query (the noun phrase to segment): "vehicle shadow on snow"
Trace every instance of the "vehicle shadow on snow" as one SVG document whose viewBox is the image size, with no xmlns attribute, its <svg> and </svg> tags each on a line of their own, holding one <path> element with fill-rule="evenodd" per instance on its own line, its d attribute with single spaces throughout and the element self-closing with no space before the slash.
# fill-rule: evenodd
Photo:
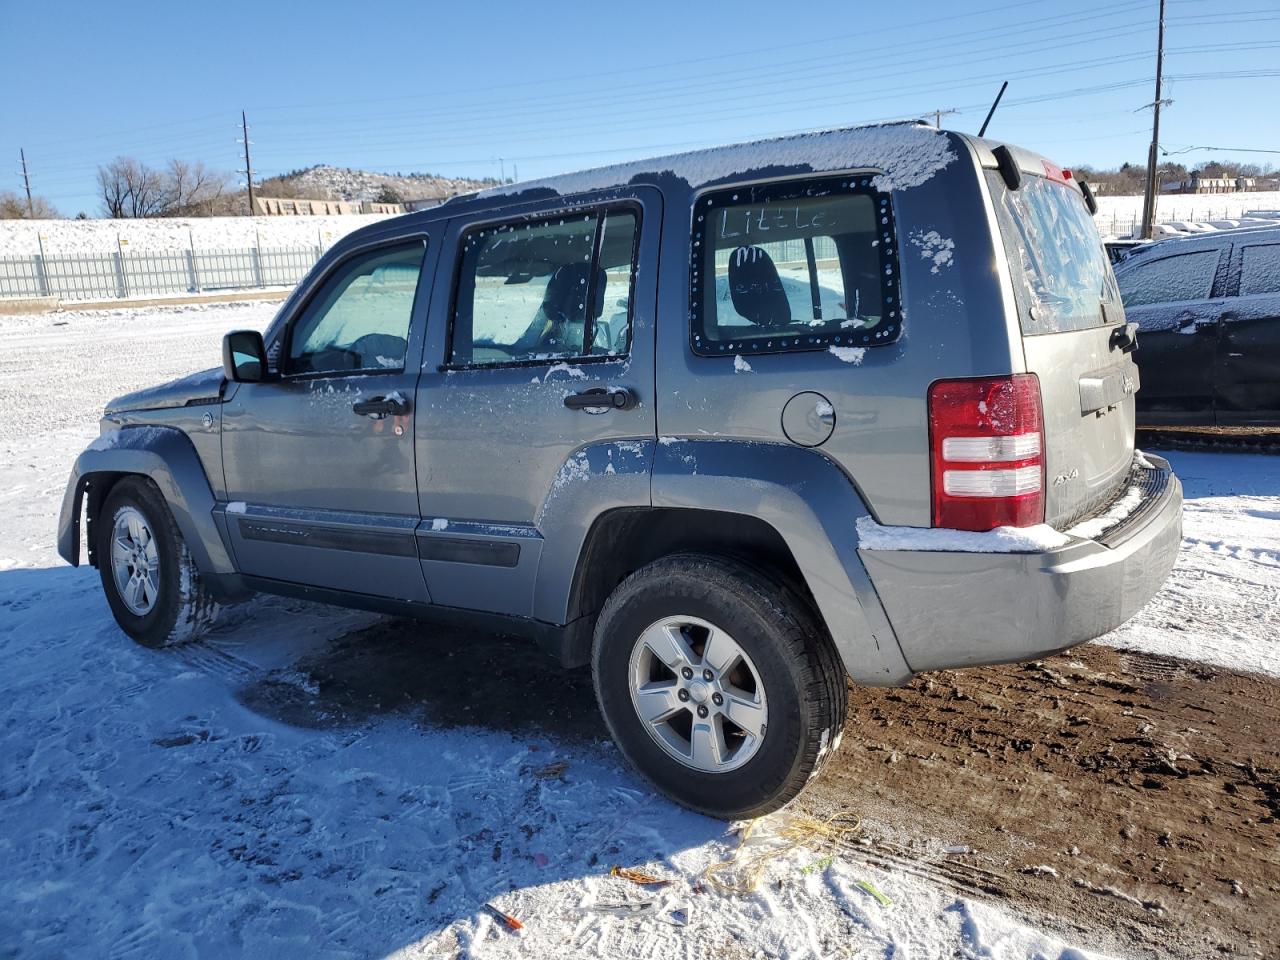
<svg viewBox="0 0 1280 960">
<path fill-rule="evenodd" d="M 237 700 L 254 712 L 293 726 L 319 729 L 361 724 L 377 718 L 396 715 L 437 728 L 476 727 L 522 735 L 536 732 L 571 743 L 601 742 L 609 737 L 596 706 L 589 670 L 566 671 L 531 641 L 401 619 L 389 619 L 335 639 L 321 653 L 300 660 L 287 669 L 262 676 L 237 691 Z"/>
</svg>

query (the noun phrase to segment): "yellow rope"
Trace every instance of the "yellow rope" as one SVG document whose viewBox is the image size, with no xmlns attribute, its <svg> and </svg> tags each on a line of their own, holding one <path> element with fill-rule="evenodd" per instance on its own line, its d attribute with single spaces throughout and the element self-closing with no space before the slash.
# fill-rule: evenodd
<svg viewBox="0 0 1280 960">
<path fill-rule="evenodd" d="M 740 856 L 758 821 L 751 821 L 741 830 L 739 845 L 727 860 L 709 865 L 701 874 L 707 883 L 723 892 L 743 894 L 753 892 L 758 886 L 769 865 L 797 848 L 806 847 L 817 850 L 846 843 L 861 830 L 861 821 L 852 815 L 839 813 L 822 820 L 800 814 L 793 815 L 778 831 L 777 838 L 782 841 L 782 845 L 763 847 L 744 859 Z"/>
</svg>

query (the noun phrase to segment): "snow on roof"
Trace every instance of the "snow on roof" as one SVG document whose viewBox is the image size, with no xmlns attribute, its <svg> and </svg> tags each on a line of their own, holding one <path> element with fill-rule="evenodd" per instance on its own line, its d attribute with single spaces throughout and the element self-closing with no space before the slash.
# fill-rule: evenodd
<svg viewBox="0 0 1280 960">
<path fill-rule="evenodd" d="M 476 195 L 483 199 L 545 188 L 568 194 L 628 184 L 641 175 L 672 173 L 696 188 L 761 168 L 781 166 L 807 166 L 814 172 L 868 168 L 880 170 L 872 185 L 883 191 L 906 189 L 923 184 L 957 157 L 946 132 L 914 122 L 824 130 L 711 148 L 607 166 L 484 190 Z"/>
</svg>

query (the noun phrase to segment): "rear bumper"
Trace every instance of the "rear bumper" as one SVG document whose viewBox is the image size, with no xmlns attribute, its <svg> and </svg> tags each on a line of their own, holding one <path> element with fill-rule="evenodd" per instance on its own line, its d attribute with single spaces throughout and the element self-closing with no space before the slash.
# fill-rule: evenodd
<svg viewBox="0 0 1280 960">
<path fill-rule="evenodd" d="M 1181 541 L 1182 487 L 1165 460 L 1147 454 L 1153 476 L 1150 497 L 1134 513 L 1134 522 L 1095 539 L 1075 539 L 1061 548 L 1042 553 L 970 553 L 910 551 L 859 551 L 908 663 L 913 672 L 1032 659 L 1102 636 L 1130 618 L 1159 590 L 1173 567 Z"/>
</svg>

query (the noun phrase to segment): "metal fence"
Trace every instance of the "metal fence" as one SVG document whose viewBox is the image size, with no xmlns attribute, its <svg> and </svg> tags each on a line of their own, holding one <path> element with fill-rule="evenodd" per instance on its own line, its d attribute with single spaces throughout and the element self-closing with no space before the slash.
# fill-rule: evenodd
<svg viewBox="0 0 1280 960">
<path fill-rule="evenodd" d="M 65 300 L 93 300 L 293 285 L 300 281 L 319 258 L 323 250 L 318 246 L 290 248 L 251 248 L 202 251 L 190 249 L 167 252 L 116 252 L 101 254 L 36 255 L 21 257 L 0 257 L 0 298 L 56 297 Z"/>
</svg>

